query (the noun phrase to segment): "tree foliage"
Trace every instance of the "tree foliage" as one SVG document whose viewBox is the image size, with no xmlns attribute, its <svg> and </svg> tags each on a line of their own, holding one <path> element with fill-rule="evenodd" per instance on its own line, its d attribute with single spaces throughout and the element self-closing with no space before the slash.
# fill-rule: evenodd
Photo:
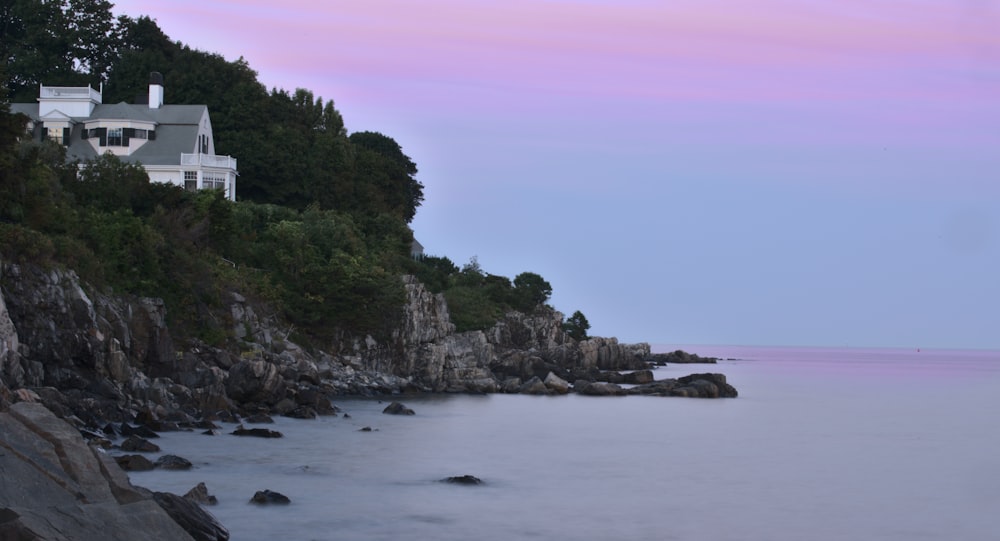
<svg viewBox="0 0 1000 541">
<path fill-rule="evenodd" d="M 572 315 L 567 318 L 563 324 L 563 330 L 572 338 L 578 341 L 588 339 L 588 334 L 587 333 L 590 328 L 590 324 L 585 316 L 581 311 L 577 310 Z"/>
</svg>

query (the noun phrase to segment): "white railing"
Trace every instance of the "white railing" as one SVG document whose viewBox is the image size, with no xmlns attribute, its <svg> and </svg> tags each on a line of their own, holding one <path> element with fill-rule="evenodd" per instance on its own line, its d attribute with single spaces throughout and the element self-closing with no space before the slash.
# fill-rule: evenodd
<svg viewBox="0 0 1000 541">
<path fill-rule="evenodd" d="M 40 90 L 40 98 L 81 98 L 94 100 L 99 103 L 103 100 L 100 92 L 90 87 L 48 87 L 42 86 Z"/>
<path fill-rule="evenodd" d="M 190 166 L 201 166 L 222 168 L 236 170 L 237 168 L 237 160 L 229 156 L 221 156 L 205 154 L 193 154 L 181 153 L 181 165 Z"/>
</svg>

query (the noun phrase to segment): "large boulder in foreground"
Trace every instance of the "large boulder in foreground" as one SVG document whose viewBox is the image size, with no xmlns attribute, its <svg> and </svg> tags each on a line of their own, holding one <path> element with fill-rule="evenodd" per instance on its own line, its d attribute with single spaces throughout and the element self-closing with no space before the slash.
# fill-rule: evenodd
<svg viewBox="0 0 1000 541">
<path fill-rule="evenodd" d="M 132 486 L 123 470 L 108 456 L 91 449 L 76 430 L 40 404 L 21 402 L 10 406 L 9 411 L 0 413 L 0 471 L 4 472 L 0 490 L 0 539 L 72 539 L 76 541 L 131 541 L 137 539 L 155 539 L 175 541 L 192 541 L 192 537 L 162 509 L 147 491 Z"/>
</svg>

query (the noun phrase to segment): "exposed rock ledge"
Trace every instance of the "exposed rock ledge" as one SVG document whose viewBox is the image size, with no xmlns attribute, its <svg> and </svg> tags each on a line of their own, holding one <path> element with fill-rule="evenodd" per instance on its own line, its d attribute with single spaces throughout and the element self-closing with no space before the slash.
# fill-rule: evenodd
<svg viewBox="0 0 1000 541">
<path fill-rule="evenodd" d="M 173 541 L 189 541 L 194 539 L 157 503 L 151 493 L 131 485 L 122 469 L 109 457 L 88 446 L 74 428 L 39 404 L 22 402 L 11 405 L 8 412 L 0 412 L 0 470 L 4 473 L 0 488 L 0 539 L 32 540 L 37 539 L 91 541 L 154 539 Z M 214 539 L 229 539 L 227 534 Z"/>
</svg>

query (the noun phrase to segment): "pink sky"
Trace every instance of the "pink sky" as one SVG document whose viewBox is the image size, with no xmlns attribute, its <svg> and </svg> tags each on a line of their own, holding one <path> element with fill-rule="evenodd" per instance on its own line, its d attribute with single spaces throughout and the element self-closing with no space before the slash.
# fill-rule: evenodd
<svg viewBox="0 0 1000 541">
<path fill-rule="evenodd" d="M 557 309 L 585 311 L 598 333 L 657 342 L 903 346 L 1000 346 L 1000 315 L 984 299 L 1000 299 L 1000 172 L 1000 0 L 683 0 L 679 1 L 515 0 L 372 0 L 350 2 L 178 0 L 159 2 L 116 1 L 118 13 L 151 15 L 171 38 L 234 60 L 243 55 L 268 87 L 307 88 L 337 104 L 350 131 L 375 130 L 393 136 L 416 162 L 428 197 L 413 226 L 430 251 L 462 263 L 475 254 L 487 270 L 508 276 L 532 269 L 553 282 Z M 651 258 L 648 270 L 624 268 L 593 254 L 599 247 Z M 955 222 L 980 241 L 972 252 L 954 250 Z M 723 272 L 737 253 L 743 275 Z M 686 316 L 664 315 L 660 307 L 681 305 Z M 566 224 L 584 220 L 578 234 L 566 234 Z M 677 258 L 702 262 L 683 268 L 669 262 Z"/>
</svg>

